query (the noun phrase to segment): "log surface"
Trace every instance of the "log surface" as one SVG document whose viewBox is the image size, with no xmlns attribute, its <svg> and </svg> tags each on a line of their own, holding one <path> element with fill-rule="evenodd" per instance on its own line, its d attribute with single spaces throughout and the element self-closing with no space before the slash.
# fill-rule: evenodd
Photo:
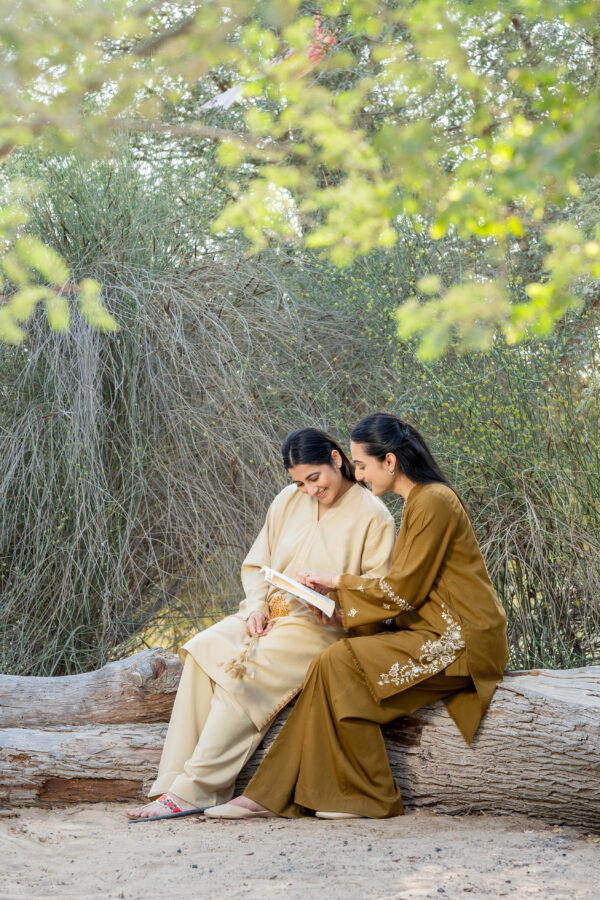
<svg viewBox="0 0 600 900">
<path fill-rule="evenodd" d="M 509 675 L 498 689 L 485 719 L 470 748 L 457 738 L 456 727 L 441 704 L 417 711 L 411 719 L 392 723 L 387 732 L 387 742 L 392 770 L 396 772 L 408 805 L 434 808 L 446 813 L 486 812 L 528 815 L 549 821 L 594 828 L 600 827 L 600 667 L 567 671 L 546 671 Z"/>
<path fill-rule="evenodd" d="M 137 799 L 150 784 L 158 766 L 167 726 L 162 723 L 134 723 L 130 724 L 36 728 L 8 728 L 0 731 L 0 799 L 13 804 L 32 805 L 52 805 L 58 802 L 70 802 Z"/>
<path fill-rule="evenodd" d="M 182 668 L 177 656 L 161 649 L 142 651 L 129 658 L 110 663 L 96 671 L 72 676 L 50 677 L 35 677 L 0 675 L 0 727 L 12 727 L 72 725 L 168 721 Z"/>
<path fill-rule="evenodd" d="M 392 771 L 402 790 L 406 807 L 432 807 L 443 813 L 485 812 L 526 815 L 585 828 L 600 828 L 600 666 L 574 670 L 508 673 L 496 692 L 489 711 L 470 748 L 464 742 L 441 702 L 388 725 L 384 730 Z M 87 800 L 131 800 L 142 795 L 154 779 L 167 725 L 141 723 L 42 728 L 8 728 L 0 732 L 0 798 L 12 803 L 49 805 L 54 803 Z M 269 734 L 238 780 L 238 790 L 243 789 L 290 712 L 289 707 L 280 714 Z"/>
</svg>

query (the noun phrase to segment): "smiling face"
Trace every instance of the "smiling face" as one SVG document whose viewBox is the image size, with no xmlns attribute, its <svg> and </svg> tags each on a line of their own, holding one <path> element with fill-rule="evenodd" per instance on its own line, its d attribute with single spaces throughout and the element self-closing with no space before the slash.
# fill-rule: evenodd
<svg viewBox="0 0 600 900">
<path fill-rule="evenodd" d="M 367 455 L 365 445 L 359 443 L 351 442 L 351 455 L 355 468 L 355 476 L 357 480 L 367 483 L 370 487 L 373 494 L 379 496 L 393 490 L 398 475 L 395 454 L 388 453 L 384 461 L 379 461 L 376 457 Z"/>
<path fill-rule="evenodd" d="M 301 492 L 315 498 L 324 506 L 331 506 L 349 484 L 340 472 L 341 458 L 335 449 L 332 453 L 332 464 L 299 464 L 288 469 L 288 473 Z"/>
</svg>

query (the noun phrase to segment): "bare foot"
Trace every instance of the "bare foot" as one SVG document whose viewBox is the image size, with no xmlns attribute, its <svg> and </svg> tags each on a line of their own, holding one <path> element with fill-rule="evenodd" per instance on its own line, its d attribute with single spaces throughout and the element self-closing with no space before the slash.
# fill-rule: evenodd
<svg viewBox="0 0 600 900">
<path fill-rule="evenodd" d="M 252 800 L 244 795 L 241 795 L 229 801 L 228 802 L 232 805 L 239 806 L 248 809 L 252 811 L 263 811 L 267 808 Z"/>
<path fill-rule="evenodd" d="M 132 819 L 147 818 L 169 814 L 169 809 L 166 804 L 153 801 L 141 807 L 126 810 L 127 816 Z M 192 804 L 186 801 L 171 792 L 169 795 L 163 795 L 157 799 L 169 798 L 183 811 L 189 810 L 195 808 Z"/>
</svg>

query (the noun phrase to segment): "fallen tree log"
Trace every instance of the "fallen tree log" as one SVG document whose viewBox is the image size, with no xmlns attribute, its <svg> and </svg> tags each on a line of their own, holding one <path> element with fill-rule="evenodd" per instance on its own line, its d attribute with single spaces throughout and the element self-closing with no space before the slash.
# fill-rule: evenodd
<svg viewBox="0 0 600 900">
<path fill-rule="evenodd" d="M 96 671 L 72 676 L 48 677 L 35 677 L 0 675 L 0 727 L 48 726 L 168 721 L 182 668 L 177 656 L 159 648 L 140 652 L 131 657 L 108 664 Z"/>
<path fill-rule="evenodd" d="M 35 728 L 9 728 L 0 731 L 0 800 L 17 805 L 52 805 L 60 803 L 138 800 L 151 782 L 158 765 L 167 727 L 165 723 L 134 723 L 129 724 Z"/>
<path fill-rule="evenodd" d="M 402 790 L 406 807 L 430 807 L 445 813 L 487 812 L 526 815 L 588 828 L 600 828 L 600 666 L 573 670 L 508 673 L 498 690 L 471 748 L 467 747 L 441 703 L 396 721 L 384 729 L 392 770 Z M 0 798 L 16 805 L 102 800 L 132 800 L 142 796 L 154 777 L 167 725 L 139 723 L 0 729 Z M 238 789 L 243 789 L 290 712 L 287 708 L 278 718 L 268 736 L 238 780 Z"/>
</svg>

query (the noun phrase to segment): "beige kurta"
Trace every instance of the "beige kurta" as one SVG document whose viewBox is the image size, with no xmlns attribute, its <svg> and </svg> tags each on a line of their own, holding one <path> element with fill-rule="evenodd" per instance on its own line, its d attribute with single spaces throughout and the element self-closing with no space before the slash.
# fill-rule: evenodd
<svg viewBox="0 0 600 900">
<path fill-rule="evenodd" d="M 265 565 L 294 577 L 302 571 L 338 571 L 377 578 L 388 572 L 394 540 L 393 519 L 381 501 L 357 483 L 318 519 L 318 502 L 291 485 L 280 492 L 269 507 L 265 523 L 242 565 L 242 582 L 245 596 L 236 615 L 229 616 L 191 639 L 179 650 L 182 662 L 188 652 L 209 677 L 239 703 L 258 729 L 263 728 L 300 689 L 311 660 L 345 633 L 339 628 L 320 624 L 303 604 L 268 584 L 259 570 Z M 276 602 L 278 615 L 270 632 L 264 636 L 249 642 L 246 631 L 246 618 L 257 609 L 269 616 L 269 601 Z M 247 651 L 244 677 L 235 677 L 227 664 Z"/>
</svg>

